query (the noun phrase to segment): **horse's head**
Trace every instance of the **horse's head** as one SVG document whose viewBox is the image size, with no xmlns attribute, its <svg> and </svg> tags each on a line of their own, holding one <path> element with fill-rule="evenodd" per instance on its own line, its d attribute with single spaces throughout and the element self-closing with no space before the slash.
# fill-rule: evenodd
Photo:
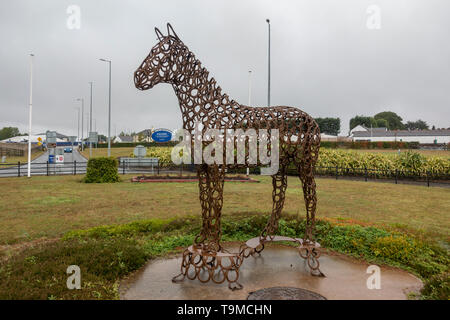
<svg viewBox="0 0 450 320">
<path fill-rule="evenodd" d="M 167 27 L 168 33 L 165 37 L 158 28 L 154 28 L 159 41 L 151 50 L 150 53 L 135 72 L 134 77 L 135 86 L 140 90 L 147 90 L 159 83 L 174 83 L 180 74 L 182 57 L 178 57 L 180 53 L 180 48 L 185 48 L 185 47 L 174 31 L 171 25 L 168 22 Z"/>
</svg>

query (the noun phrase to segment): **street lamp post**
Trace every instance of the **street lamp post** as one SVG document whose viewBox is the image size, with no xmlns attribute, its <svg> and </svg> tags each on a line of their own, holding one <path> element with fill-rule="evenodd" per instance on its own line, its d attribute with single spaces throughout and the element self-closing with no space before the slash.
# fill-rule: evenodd
<svg viewBox="0 0 450 320">
<path fill-rule="evenodd" d="M 84 132 L 84 98 L 78 98 L 77 101 L 81 101 L 82 106 L 81 107 L 81 151 L 83 151 L 83 146 Z"/>
<path fill-rule="evenodd" d="M 251 76 L 252 72 L 250 69 L 248 72 L 248 105 L 250 108 L 251 104 Z M 246 173 L 248 177 L 249 175 L 249 167 L 247 165 Z"/>
<path fill-rule="evenodd" d="M 266 19 L 266 21 L 268 25 L 268 103 L 267 103 L 270 108 L 270 68 L 270 47 L 271 49 L 270 40 L 270 20 L 268 19 Z"/>
<path fill-rule="evenodd" d="M 74 108 L 78 111 L 78 117 L 77 121 L 78 119 L 77 123 L 78 121 L 77 132 L 77 141 L 79 140 L 80 132 L 80 108 L 78 107 Z"/>
<path fill-rule="evenodd" d="M 89 132 L 92 132 L 92 96 L 93 82 L 89 82 L 90 84 L 90 108 L 89 125 Z M 93 142 L 89 141 L 89 152 L 91 158 L 92 156 L 92 143 Z"/>
<path fill-rule="evenodd" d="M 109 64 L 109 98 L 108 117 L 108 157 L 111 156 L 111 131 L 110 133 L 111 125 L 111 60 L 101 59 L 99 60 L 101 61 L 110 63 Z"/>
<path fill-rule="evenodd" d="M 29 108 L 29 127 L 28 148 L 28 158 L 27 173 L 27 177 L 31 177 L 31 140 L 32 120 L 32 89 L 33 69 L 33 60 L 34 54 L 30 54 L 30 87 Z"/>
</svg>

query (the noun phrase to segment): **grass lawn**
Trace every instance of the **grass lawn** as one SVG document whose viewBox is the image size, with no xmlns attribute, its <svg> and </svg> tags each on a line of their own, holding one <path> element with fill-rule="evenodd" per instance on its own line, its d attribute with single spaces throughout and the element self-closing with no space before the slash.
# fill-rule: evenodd
<svg viewBox="0 0 450 320">
<path fill-rule="evenodd" d="M 128 157 L 133 153 L 134 147 L 124 147 L 122 148 L 111 148 L 111 156 L 116 157 Z M 107 155 L 107 148 L 93 148 L 92 151 L 92 157 L 106 157 Z M 87 148 L 81 152 L 88 160 L 90 157 L 90 153 L 89 148 Z"/>
<path fill-rule="evenodd" d="M 6 156 L 6 160 L 5 164 L 16 164 L 20 161 L 22 163 L 27 163 L 28 161 L 28 157 L 26 153 L 25 156 L 10 156 L 12 157 Z M 40 150 L 33 153 L 32 152 L 31 159 L 33 160 L 37 158 L 43 154 L 45 152 L 41 150 Z M 0 163 L 0 168 L 1 166 L 4 163 Z"/>
<path fill-rule="evenodd" d="M 42 237 L 56 238 L 73 229 L 82 229 L 105 224 L 118 224 L 144 219 L 178 217 L 190 215 L 199 216 L 200 212 L 197 183 L 129 183 L 131 175 L 120 176 L 124 182 L 113 184 L 85 184 L 80 182 L 82 176 L 64 176 L 21 178 L 0 178 L 0 244 L 8 244 L 28 241 Z M 316 180 L 318 185 L 318 218 L 329 218 L 334 220 L 347 219 L 363 223 L 373 223 L 377 225 L 423 232 L 437 239 L 447 241 L 450 227 L 450 188 L 445 188 L 370 182 L 348 181 L 321 178 Z M 224 194 L 224 215 L 241 214 L 270 214 L 272 205 L 271 196 L 271 177 L 255 176 L 261 183 L 244 183 L 226 182 Z M 305 213 L 302 193 L 299 180 L 294 177 L 289 177 L 284 214 L 299 215 L 303 217 Z"/>
</svg>

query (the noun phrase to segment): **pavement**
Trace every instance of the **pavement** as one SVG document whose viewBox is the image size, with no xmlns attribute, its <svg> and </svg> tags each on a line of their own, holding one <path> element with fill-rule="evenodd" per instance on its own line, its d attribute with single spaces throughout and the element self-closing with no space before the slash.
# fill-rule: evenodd
<svg viewBox="0 0 450 320">
<path fill-rule="evenodd" d="M 405 300 L 409 292 L 419 292 L 423 284 L 418 278 L 405 271 L 393 267 L 380 266 L 380 289 L 368 289 L 367 282 L 372 273 L 367 273 L 368 264 L 343 255 L 333 254 L 323 254 L 320 258 L 320 268 L 326 277 L 318 277 L 312 276 L 306 267 L 305 262 L 298 254 L 295 248 L 278 245 L 268 245 L 258 258 L 249 257 L 241 265 L 239 282 L 244 286 L 242 290 L 230 291 L 226 283 L 218 285 L 210 282 L 204 284 L 196 280 L 185 279 L 182 283 L 172 283 L 171 279 L 180 272 L 181 257 L 152 260 L 145 267 L 121 282 L 119 290 L 121 299 L 139 299 L 172 300 L 185 299 L 189 300 L 232 299 L 246 299 L 250 293 L 261 289 L 281 286 L 306 289 L 319 294 L 328 299 L 376 300 L 380 299 L 395 300 Z"/>
</svg>

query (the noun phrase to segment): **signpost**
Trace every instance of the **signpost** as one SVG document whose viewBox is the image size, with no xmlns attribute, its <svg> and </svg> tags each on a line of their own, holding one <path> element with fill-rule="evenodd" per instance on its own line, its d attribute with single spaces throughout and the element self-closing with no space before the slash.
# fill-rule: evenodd
<svg viewBox="0 0 450 320">
<path fill-rule="evenodd" d="M 172 131 L 167 129 L 156 129 L 152 134 L 151 138 L 152 138 L 153 141 L 161 143 L 171 141 L 172 139 Z"/>
<path fill-rule="evenodd" d="M 147 150 L 145 146 L 139 145 L 134 148 L 134 152 L 133 152 L 136 157 L 141 158 L 146 156 Z"/>
<path fill-rule="evenodd" d="M 89 132 L 89 145 L 90 151 L 89 149 L 90 153 L 90 157 L 92 157 L 92 143 L 96 143 L 97 145 L 98 141 L 98 133 L 96 132 Z"/>
</svg>

